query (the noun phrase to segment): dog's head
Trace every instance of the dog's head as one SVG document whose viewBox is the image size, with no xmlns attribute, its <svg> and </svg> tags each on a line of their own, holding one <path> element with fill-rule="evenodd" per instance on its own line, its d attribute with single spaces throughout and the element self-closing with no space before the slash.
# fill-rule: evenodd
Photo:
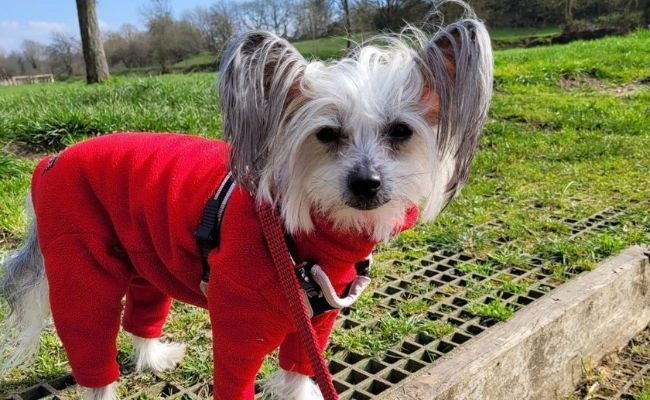
<svg viewBox="0 0 650 400">
<path fill-rule="evenodd" d="M 381 36 L 358 48 L 343 60 L 328 62 L 307 62 L 288 41 L 266 32 L 253 32 L 243 35 L 231 44 L 222 61 L 220 80 L 220 95 L 225 136 L 232 141 L 231 167 L 239 183 L 255 194 L 259 201 L 269 201 L 279 206 L 287 228 L 290 232 L 307 231 L 313 228 L 312 216 L 323 215 L 341 229 L 354 229 L 369 232 L 377 240 L 386 240 L 410 207 L 421 206 L 421 219 L 430 220 L 436 216 L 465 183 L 487 113 L 492 89 L 492 57 L 489 37 L 482 23 L 471 16 L 439 29 L 429 36 L 414 27 L 398 37 Z"/>
</svg>

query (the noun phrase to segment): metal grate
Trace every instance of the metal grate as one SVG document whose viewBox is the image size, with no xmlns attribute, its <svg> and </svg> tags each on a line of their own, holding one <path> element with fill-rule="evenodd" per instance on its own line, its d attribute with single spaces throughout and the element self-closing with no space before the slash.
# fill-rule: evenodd
<svg viewBox="0 0 650 400">
<path fill-rule="evenodd" d="M 522 265 L 513 266 L 493 260 L 477 258 L 463 252 L 456 253 L 440 248 L 407 248 L 408 254 L 422 254 L 403 260 L 390 260 L 391 264 L 401 266 L 400 270 L 412 271 L 403 276 L 386 276 L 384 285 L 375 289 L 371 294 L 377 311 L 374 317 L 356 318 L 354 309 L 337 320 L 337 327 L 344 332 L 376 329 L 385 315 L 398 316 L 404 303 L 416 301 L 427 306 L 426 314 L 428 321 L 441 323 L 454 328 L 439 338 L 423 333 L 408 335 L 378 357 L 370 357 L 345 350 L 337 346 L 330 346 L 330 359 L 329 368 L 335 380 L 335 386 L 342 399 L 366 400 L 376 398 L 392 386 L 403 381 L 444 355 L 498 323 L 497 319 L 475 314 L 471 305 L 500 302 L 504 308 L 516 311 L 530 304 L 581 271 L 565 270 L 561 280 L 548 269 L 540 257 L 532 256 Z M 195 399 L 211 397 L 212 386 L 204 382 L 188 387 L 165 380 L 163 376 L 153 375 L 154 383 L 147 385 L 146 392 L 131 394 L 126 399 L 141 399 L 146 398 Z M 583 234 L 605 230 L 618 224 L 622 211 L 615 209 L 607 209 L 583 220 L 557 219 L 560 223 L 565 224 L 572 240 Z M 9 395 L 12 400 L 64 399 L 74 383 L 72 377 L 66 376 L 55 380 L 43 383 Z M 513 238 L 502 237 L 495 240 L 497 246 L 512 246 Z M 484 224 L 480 229 L 495 230 L 504 225 L 499 221 Z M 504 284 L 519 285 L 525 290 L 513 291 L 503 290 Z M 647 364 L 643 373 L 647 373 Z"/>
<path fill-rule="evenodd" d="M 366 400 L 375 398 L 393 385 L 400 382 L 499 322 L 497 319 L 476 315 L 470 309 L 470 304 L 488 304 L 498 299 L 504 307 L 516 311 L 526 306 L 564 282 L 547 269 L 540 258 L 531 257 L 525 266 L 504 266 L 487 259 L 478 259 L 462 252 L 454 253 L 444 249 L 428 248 L 425 256 L 408 260 L 394 260 L 393 263 L 407 263 L 412 273 L 404 277 L 387 277 L 390 282 L 374 291 L 373 297 L 379 300 L 379 307 L 389 314 L 397 316 L 400 305 L 407 301 L 419 300 L 430 305 L 427 312 L 428 320 L 446 322 L 455 327 L 454 331 L 438 339 L 422 333 L 406 337 L 400 344 L 392 348 L 381 357 L 369 359 L 361 355 L 334 348 L 330 368 L 342 399 Z M 615 220 L 623 212 L 613 209 L 607 209 L 583 220 L 561 219 L 570 229 L 572 239 L 589 232 L 601 231 L 619 223 Z M 477 286 L 502 287 L 504 283 L 515 284 L 524 282 L 527 288 L 525 292 L 517 294 L 501 290 L 497 292 L 497 297 L 492 293 L 477 296 L 473 289 Z M 339 319 L 338 326 L 344 330 L 367 329 L 377 325 L 379 318 L 362 323 L 349 316 Z M 508 238 L 499 238 L 495 240 L 501 247 L 513 241 Z M 563 278 L 570 279 L 581 271 L 565 271 Z M 472 270 L 462 267 L 470 264 L 479 267 Z M 487 225 L 500 226 L 499 221 Z"/>
</svg>

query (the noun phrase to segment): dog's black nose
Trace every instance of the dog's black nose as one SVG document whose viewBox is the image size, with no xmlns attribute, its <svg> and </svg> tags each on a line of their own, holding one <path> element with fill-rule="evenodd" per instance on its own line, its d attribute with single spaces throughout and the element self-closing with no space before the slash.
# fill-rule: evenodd
<svg viewBox="0 0 650 400">
<path fill-rule="evenodd" d="M 378 171 L 374 167 L 368 166 L 362 166 L 353 171 L 348 178 L 348 185 L 349 189 L 354 196 L 367 200 L 375 197 L 381 188 L 381 177 Z"/>
</svg>

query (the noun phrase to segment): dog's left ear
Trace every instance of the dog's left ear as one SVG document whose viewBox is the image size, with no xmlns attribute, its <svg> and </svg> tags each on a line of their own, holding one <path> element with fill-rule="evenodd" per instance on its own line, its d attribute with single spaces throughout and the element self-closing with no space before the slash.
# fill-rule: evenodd
<svg viewBox="0 0 650 400">
<path fill-rule="evenodd" d="M 440 183 L 446 183 L 446 189 L 442 199 L 430 199 L 430 204 L 426 204 L 423 214 L 432 218 L 453 198 L 467 180 L 471 163 L 486 119 L 492 92 L 493 62 L 490 38 L 483 24 L 472 15 L 440 29 L 434 35 L 418 52 L 423 64 L 423 74 L 427 83 L 422 98 L 430 103 L 433 117 L 432 125 L 436 125 L 435 141 L 441 163 L 451 169 Z"/>
<path fill-rule="evenodd" d="M 219 82 L 219 91 L 223 122 L 224 137 L 232 142 L 230 167 L 238 182 L 255 193 L 260 174 L 266 164 L 273 139 L 278 134 L 285 116 L 286 105 L 300 92 L 299 85 L 306 62 L 300 53 L 287 41 L 271 33 L 262 31 L 256 31 L 247 33 L 232 41 L 226 51 L 221 63 Z"/>
</svg>

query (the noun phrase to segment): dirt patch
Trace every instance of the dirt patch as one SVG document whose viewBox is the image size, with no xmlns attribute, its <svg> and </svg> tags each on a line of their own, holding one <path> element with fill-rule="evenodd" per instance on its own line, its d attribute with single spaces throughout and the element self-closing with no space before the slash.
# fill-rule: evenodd
<svg viewBox="0 0 650 400">
<path fill-rule="evenodd" d="M 0 227 L 0 249 L 13 249 L 19 247 L 22 241 L 20 237 L 9 231 L 5 229 Z"/>
<path fill-rule="evenodd" d="M 650 326 L 629 342 L 628 346 L 617 353 L 612 354 L 606 357 L 599 366 L 595 367 L 586 363 L 584 367 L 584 373 L 585 377 L 578 387 L 571 399 L 635 399 L 642 393 L 650 393 Z"/>
<path fill-rule="evenodd" d="M 580 75 L 576 76 L 564 77 L 560 78 L 560 86 L 565 90 L 570 92 L 577 91 L 593 90 L 608 95 L 618 97 L 625 97 L 633 95 L 648 87 L 648 82 L 643 81 L 639 82 L 635 82 L 619 85 L 613 85 L 605 82 L 597 78 L 586 75 Z"/>
<path fill-rule="evenodd" d="M 36 161 L 41 159 L 51 153 L 40 151 L 35 151 L 28 146 L 24 144 L 18 143 L 10 143 L 5 145 L 3 150 L 10 154 L 23 158 L 34 161 Z"/>
</svg>

